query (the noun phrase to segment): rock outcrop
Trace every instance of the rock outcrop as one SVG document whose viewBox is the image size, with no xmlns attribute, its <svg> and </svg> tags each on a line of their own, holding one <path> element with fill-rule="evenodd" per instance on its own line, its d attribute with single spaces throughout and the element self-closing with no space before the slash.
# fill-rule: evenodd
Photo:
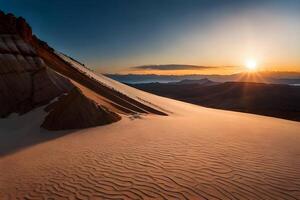
<svg viewBox="0 0 300 200">
<path fill-rule="evenodd" d="M 38 56 L 33 48 L 22 39 L 19 35 L 13 34 L 0 34 L 0 112 L 0 116 L 4 117 L 14 112 L 22 114 L 31 110 L 36 107 L 47 103 L 54 98 L 69 91 L 73 86 L 68 79 L 61 76 L 46 65 L 42 58 Z"/>
<path fill-rule="evenodd" d="M 36 107 L 49 104 L 54 98 L 61 97 L 59 101 L 52 105 L 50 109 L 46 109 L 49 113 L 42 125 L 45 129 L 54 130 L 85 128 L 100 125 L 108 124 L 120 120 L 120 116 L 116 113 L 126 114 L 145 113 L 143 114 L 154 113 L 152 114 L 166 115 L 163 112 L 137 100 L 100 82 L 78 68 L 74 67 L 68 60 L 63 58 L 52 48 L 47 43 L 42 41 L 32 34 L 32 29 L 21 16 L 17 18 L 12 14 L 5 14 L 0 11 L 0 113 L 0 117 L 5 117 L 12 113 L 16 113 L 23 114 L 30 111 Z M 75 62 L 84 68 L 84 65 L 75 60 L 70 61 Z M 81 92 L 82 89 L 89 92 Z"/>
<path fill-rule="evenodd" d="M 28 42 L 32 40 L 32 30 L 31 28 L 25 20 L 24 18 L 20 17 L 16 18 L 13 14 L 9 13 L 10 14 L 6 14 L 1 11 L 0 12 L 0 33 L 3 34 L 18 34 L 21 38 L 27 42 Z"/>
<path fill-rule="evenodd" d="M 120 116 L 110 111 L 104 107 L 99 105 L 90 99 L 83 95 L 81 91 L 77 88 L 73 88 L 67 95 L 63 96 L 56 102 L 48 106 L 47 110 L 51 111 L 41 126 L 49 130 L 79 129 L 84 128 L 93 127 L 93 126 L 109 124 L 118 121 L 122 118 Z"/>
</svg>

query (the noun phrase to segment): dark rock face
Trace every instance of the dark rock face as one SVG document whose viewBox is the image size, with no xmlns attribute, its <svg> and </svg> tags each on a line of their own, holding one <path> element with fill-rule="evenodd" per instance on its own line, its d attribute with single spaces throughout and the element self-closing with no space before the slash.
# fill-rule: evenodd
<svg viewBox="0 0 300 200">
<path fill-rule="evenodd" d="M 82 94 L 71 82 L 68 78 L 64 77 L 55 71 L 56 68 L 60 68 L 62 62 L 58 62 L 54 54 L 52 48 L 32 34 L 31 28 L 22 17 L 17 18 L 11 14 L 5 14 L 0 11 L 0 106 L 0 117 L 5 117 L 12 113 L 24 114 L 39 106 L 45 105 L 57 97 L 61 97 L 59 101 L 48 107 L 49 114 L 42 125 L 45 129 L 52 130 L 87 128 L 93 126 L 108 124 L 120 120 L 120 116 L 97 104 Z M 53 55 L 53 57 L 47 57 L 47 64 L 44 59 L 45 55 Z"/>
<path fill-rule="evenodd" d="M 43 59 L 38 55 L 33 47 L 29 42 L 32 40 L 32 32 L 30 27 L 23 18 L 17 18 L 11 14 L 6 15 L 2 12 L 0 12 L 0 106 L 0 117 L 4 117 L 13 112 L 19 113 L 21 114 L 27 112 L 36 107 L 47 103 L 54 98 L 68 91 L 73 87 L 70 81 L 51 70 L 45 63 Z"/>
<path fill-rule="evenodd" d="M 27 24 L 24 18 L 20 17 L 16 18 L 13 14 L 4 14 L 1 10 L 0 12 L 0 34 L 18 34 L 24 40 L 28 42 L 29 41 L 32 39 L 32 31 L 31 27 Z"/>
<path fill-rule="evenodd" d="M 75 88 L 65 96 L 61 97 L 57 102 L 55 102 L 45 109 L 51 111 L 41 126 L 49 130 L 79 129 L 84 128 L 93 127 L 93 126 L 109 124 L 118 121 L 122 118 L 120 116 L 97 104 L 93 101 L 84 96 L 78 88 Z"/>
<path fill-rule="evenodd" d="M 12 113 L 16 113 L 23 114 L 39 106 L 45 105 L 55 98 L 67 94 L 48 110 L 50 112 L 43 123 L 43 127 L 51 130 L 70 129 L 85 128 L 93 126 L 108 124 L 119 120 L 120 116 L 104 107 L 101 101 L 96 103 L 92 101 L 92 97 L 86 96 L 77 88 L 81 86 L 92 91 L 101 97 L 106 102 L 110 102 L 106 106 L 115 112 L 127 114 L 140 113 L 151 113 L 161 115 L 166 115 L 165 113 L 126 95 L 107 86 L 89 76 L 78 69 L 64 59 L 45 42 L 38 39 L 32 32 L 31 28 L 22 17 L 17 18 L 11 14 L 5 14 L 0 11 L 0 112 L 0 117 L 5 117 Z"/>
<path fill-rule="evenodd" d="M 27 112 L 36 107 L 47 103 L 54 98 L 68 91 L 73 87 L 70 81 L 48 68 L 42 59 L 36 54 L 34 49 L 30 45 L 26 43 L 17 35 L 0 35 L 0 106 L 0 116 L 4 117 L 13 112 L 19 113 L 21 114 Z"/>
</svg>

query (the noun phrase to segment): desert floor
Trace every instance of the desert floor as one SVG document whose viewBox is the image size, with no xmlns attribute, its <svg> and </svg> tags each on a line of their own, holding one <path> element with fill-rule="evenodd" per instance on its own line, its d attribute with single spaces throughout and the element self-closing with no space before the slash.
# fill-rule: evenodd
<svg viewBox="0 0 300 200">
<path fill-rule="evenodd" d="M 3 150 L 0 156 L 0 199 L 116 199 L 300 199 L 300 123 L 268 117 L 205 108 L 154 96 L 152 100 L 162 107 L 171 111 L 168 116 L 147 115 L 130 117 L 123 116 L 121 121 L 110 125 L 82 130 L 56 133 L 33 129 L 39 122 L 32 117 L 25 120 L 20 120 L 24 125 L 15 126 L 20 122 L 8 119 L 0 121 L 1 140 L 0 145 Z M 37 110 L 28 115 L 36 115 L 40 117 L 41 111 Z M 6 136 L 11 129 L 15 130 L 10 138 Z M 19 146 L 10 146 L 18 140 Z"/>
</svg>

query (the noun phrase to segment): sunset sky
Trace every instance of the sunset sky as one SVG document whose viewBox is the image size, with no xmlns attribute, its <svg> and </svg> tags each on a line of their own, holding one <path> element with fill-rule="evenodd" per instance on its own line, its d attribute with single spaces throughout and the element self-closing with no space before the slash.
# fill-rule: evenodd
<svg viewBox="0 0 300 200">
<path fill-rule="evenodd" d="M 81 1 L 67 0 L 63 1 L 54 0 L 49 3 L 38 0 L 7 0 L 1 3 L 1 9 L 6 12 L 12 12 L 17 15 L 25 17 L 32 27 L 35 34 L 56 49 L 72 56 L 98 71 L 108 73 L 147 73 L 170 74 L 209 73 L 229 74 L 247 70 L 246 66 L 249 60 L 255 62 L 258 70 L 295 71 L 300 71 L 300 0 L 235 0 L 222 0 L 218 1 L 204 0 L 151 0 L 145 1 L 139 0 L 135 1 L 117 0 L 105 1 L 91 0 Z M 161 69 L 133 68 L 136 66 L 157 64 L 169 64 L 199 65 L 205 67 L 177 68 Z"/>
</svg>

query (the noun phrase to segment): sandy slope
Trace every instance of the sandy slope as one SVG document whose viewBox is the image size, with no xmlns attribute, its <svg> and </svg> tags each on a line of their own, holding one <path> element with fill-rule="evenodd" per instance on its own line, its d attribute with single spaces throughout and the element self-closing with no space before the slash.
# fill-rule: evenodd
<svg viewBox="0 0 300 200">
<path fill-rule="evenodd" d="M 65 65 L 65 70 L 68 72 L 61 72 L 75 83 L 84 93 L 87 97 L 92 99 L 101 105 L 105 104 L 110 109 L 118 113 L 128 114 L 149 113 L 161 115 L 167 115 L 167 114 L 156 108 L 146 102 L 142 102 L 141 100 L 136 98 L 135 93 L 130 93 L 130 89 L 126 90 L 123 90 L 123 86 L 119 87 L 120 85 L 102 75 L 98 75 L 88 68 L 79 62 L 65 55 L 58 52 L 54 52 L 56 53 L 51 55 L 59 59 L 60 62 Z M 52 61 L 50 59 L 50 64 Z"/>
<path fill-rule="evenodd" d="M 72 132 L 62 137 L 40 143 L 14 153 L 0 157 L 0 199 L 15 199 L 16 197 L 32 199 L 39 199 L 49 197 L 56 199 L 111 199 L 259 199 L 300 199 L 300 123 L 255 115 L 245 114 L 204 108 L 155 96 L 131 89 L 123 88 L 138 96 L 142 94 L 144 98 L 174 113 L 169 116 L 157 116 L 151 115 L 136 117 L 125 117 L 119 122 L 111 125 Z M 119 88 L 123 86 L 116 83 Z"/>
<path fill-rule="evenodd" d="M 4 199 L 300 199 L 300 123 L 253 115 L 204 108 L 160 97 L 139 91 L 100 75 L 98 76 L 77 62 L 62 55 L 55 54 L 44 42 L 32 37 L 31 28 L 20 17 L 21 30 L 13 30 L 11 34 L 20 34 L 25 41 L 31 42 L 38 54 L 51 69 L 73 80 L 88 98 L 105 105 L 122 115 L 122 120 L 114 124 L 77 131 L 52 132 L 43 130 L 40 126 L 46 114 L 41 106 L 21 116 L 13 114 L 4 119 L 0 119 L 0 200 Z M 10 15 L 3 21 L 12 22 L 18 20 Z M 15 23 L 5 24 L 2 28 L 5 32 Z M 1 53 L 7 53 L 7 49 L 1 49 Z M 11 79 L 18 84 L 23 84 L 15 79 Z M 48 95 L 49 89 L 42 90 Z M 18 49 L 11 47 L 15 53 Z M 17 95 L 23 94 L 14 90 Z"/>
</svg>

